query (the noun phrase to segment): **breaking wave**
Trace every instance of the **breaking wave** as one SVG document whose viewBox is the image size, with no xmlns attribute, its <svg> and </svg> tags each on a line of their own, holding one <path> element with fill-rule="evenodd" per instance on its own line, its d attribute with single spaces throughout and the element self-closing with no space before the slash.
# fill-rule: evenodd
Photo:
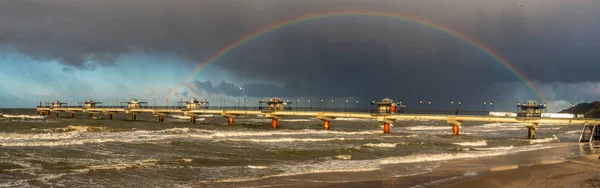
<svg viewBox="0 0 600 188">
<path fill-rule="evenodd" d="M 552 135 L 552 137 L 545 138 L 541 139 L 538 139 L 530 140 L 530 144 L 545 143 L 550 142 L 557 141 L 561 142 L 560 141 L 556 135 Z"/>
<path fill-rule="evenodd" d="M 376 144 L 372 143 L 370 143 L 362 145 L 366 147 L 370 147 L 387 148 L 395 148 L 397 144 L 395 143 L 380 143 Z"/>
<path fill-rule="evenodd" d="M 464 142 L 454 143 L 452 144 L 463 146 L 487 146 L 487 141 L 483 140 L 482 141 L 468 142 Z"/>
<path fill-rule="evenodd" d="M 18 115 L 4 114 L 0 114 L 0 117 L 2 117 L 10 119 L 43 119 L 47 116 L 35 115 Z"/>
</svg>

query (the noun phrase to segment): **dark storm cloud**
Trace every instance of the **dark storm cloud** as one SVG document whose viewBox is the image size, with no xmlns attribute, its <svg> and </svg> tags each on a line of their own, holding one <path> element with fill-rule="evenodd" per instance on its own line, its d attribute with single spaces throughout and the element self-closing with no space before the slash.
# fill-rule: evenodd
<svg viewBox="0 0 600 188">
<path fill-rule="evenodd" d="M 532 78 L 544 82 L 562 81 L 567 82 L 596 81 L 600 80 L 596 73 L 600 68 L 595 50 L 600 49 L 600 20 L 594 19 L 600 16 L 598 1 L 582 1 L 575 3 L 559 0 L 529 0 L 524 7 L 517 7 L 518 1 L 481 1 L 477 0 L 437 1 L 433 0 L 415 1 L 378 0 L 374 1 L 310 0 L 299 1 L 293 0 L 231 1 L 215 0 L 199 1 L 177 0 L 107 0 L 103 1 L 81 0 L 8 0 L 0 2 L 0 49 L 15 50 L 40 60 L 55 60 L 73 67 L 86 69 L 111 65 L 120 54 L 142 51 L 153 53 L 174 53 L 200 63 L 226 45 L 244 35 L 274 22 L 309 13 L 331 10 L 355 9 L 394 12 L 425 18 L 460 31 L 495 49 Z M 215 65 L 224 68 L 239 80 L 272 80 L 281 84 L 277 85 L 261 84 L 245 86 L 241 92 L 236 84 L 224 82 L 214 85 L 210 82 L 197 82 L 193 83 L 204 92 L 234 95 L 266 95 L 357 96 L 374 98 L 389 95 L 397 95 L 415 100 L 421 98 L 458 98 L 470 93 L 491 93 L 485 89 L 494 84 L 520 81 L 509 70 L 473 46 L 439 31 L 416 24 L 389 19 L 360 17 L 344 17 L 318 20 L 289 26 L 246 43 L 221 58 Z"/>
</svg>

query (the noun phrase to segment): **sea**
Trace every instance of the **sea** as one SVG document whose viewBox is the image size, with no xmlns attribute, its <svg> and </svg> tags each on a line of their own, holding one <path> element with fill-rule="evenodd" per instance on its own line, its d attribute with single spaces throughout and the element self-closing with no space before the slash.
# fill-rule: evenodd
<svg viewBox="0 0 600 188">
<path fill-rule="evenodd" d="M 323 122 L 315 118 L 284 117 L 279 120 L 279 129 L 271 129 L 271 120 L 260 116 L 241 116 L 236 118 L 233 125 L 227 125 L 227 118 L 217 115 L 201 115 L 193 125 L 189 117 L 173 114 L 166 116 L 164 122 L 158 122 L 158 117 L 150 114 L 139 114 L 136 121 L 131 121 L 128 114 L 116 114 L 113 120 L 108 120 L 106 115 L 96 113 L 91 119 L 81 112 L 71 119 L 67 113 L 61 113 L 60 117 L 36 115 L 35 109 L 0 109 L 3 114 L 0 118 L 0 187 L 289 187 L 314 187 L 331 184 L 381 180 L 396 177 L 417 177 L 434 172 L 442 166 L 461 160 L 484 158 L 500 158 L 522 152 L 528 152 L 577 144 L 583 126 L 577 125 L 543 124 L 537 129 L 536 140 L 527 140 L 527 129 L 521 123 L 464 122 L 459 136 L 453 136 L 450 126 L 444 121 L 398 121 L 392 124 L 391 133 L 383 134 L 382 124 L 374 120 L 345 118 L 338 118 L 332 121 L 330 130 L 323 130 Z M 456 166 L 467 172 L 471 167 Z M 422 185 L 429 183 L 421 181 Z"/>
</svg>

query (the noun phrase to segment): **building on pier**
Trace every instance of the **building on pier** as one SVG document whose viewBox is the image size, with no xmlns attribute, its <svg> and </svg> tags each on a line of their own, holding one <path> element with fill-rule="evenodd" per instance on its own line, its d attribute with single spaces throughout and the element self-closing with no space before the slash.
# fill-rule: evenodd
<svg viewBox="0 0 600 188">
<path fill-rule="evenodd" d="M 142 101 L 138 101 L 135 99 L 133 99 L 128 102 L 122 102 L 120 103 L 125 103 L 127 104 L 127 108 L 131 109 L 138 108 L 142 108 L 146 106 L 147 106 L 147 102 Z"/>
<path fill-rule="evenodd" d="M 58 101 L 54 101 L 52 104 L 52 107 L 55 108 L 60 108 L 64 105 L 68 103 L 63 103 L 57 100 Z"/>
<path fill-rule="evenodd" d="M 528 101 L 527 101 L 522 104 L 519 101 L 518 106 L 519 109 L 520 107 L 520 111 L 517 113 L 517 117 L 542 117 L 542 113 L 544 108 L 547 106 L 534 100 L 530 100 Z"/>
<path fill-rule="evenodd" d="M 97 103 L 98 104 L 102 104 L 102 102 L 92 101 L 94 100 L 89 99 L 89 100 L 82 102 L 78 102 L 80 105 L 83 104 L 84 108 L 96 108 Z"/>
<path fill-rule="evenodd" d="M 185 105 L 187 109 L 208 109 L 209 105 L 209 103 L 207 99 L 200 101 L 194 98 L 192 98 L 188 101 L 181 101 L 177 103 L 180 105 Z"/>
<path fill-rule="evenodd" d="M 266 103 L 267 105 L 267 109 L 270 110 L 285 110 L 285 106 L 292 104 L 289 100 L 285 101 L 277 97 L 273 97 L 267 101 L 262 101 L 262 100 L 258 103 Z"/>
<path fill-rule="evenodd" d="M 376 108 L 372 111 L 374 112 L 379 113 L 395 113 L 399 110 L 401 114 L 406 106 L 401 102 L 394 102 L 392 99 L 388 98 L 385 98 L 380 101 L 381 102 L 376 102 L 374 101 L 370 104 Z"/>
</svg>

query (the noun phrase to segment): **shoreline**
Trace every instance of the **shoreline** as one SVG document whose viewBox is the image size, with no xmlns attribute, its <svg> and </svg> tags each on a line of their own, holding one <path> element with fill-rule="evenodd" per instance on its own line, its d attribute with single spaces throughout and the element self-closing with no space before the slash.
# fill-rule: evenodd
<svg viewBox="0 0 600 188">
<path fill-rule="evenodd" d="M 335 188 L 384 187 L 446 187 L 450 188 L 461 187 L 574 187 L 600 187 L 600 146 L 594 145 L 573 143 L 572 145 L 558 147 L 491 157 L 485 157 L 470 159 L 463 159 L 446 162 L 432 172 L 414 176 L 385 178 L 381 180 L 377 180 L 335 183 L 306 183 L 299 185 L 286 185 L 286 187 L 320 187 Z M 335 173 L 327 173 L 322 175 L 335 175 Z M 572 183 L 581 183 L 576 186 Z"/>
</svg>

